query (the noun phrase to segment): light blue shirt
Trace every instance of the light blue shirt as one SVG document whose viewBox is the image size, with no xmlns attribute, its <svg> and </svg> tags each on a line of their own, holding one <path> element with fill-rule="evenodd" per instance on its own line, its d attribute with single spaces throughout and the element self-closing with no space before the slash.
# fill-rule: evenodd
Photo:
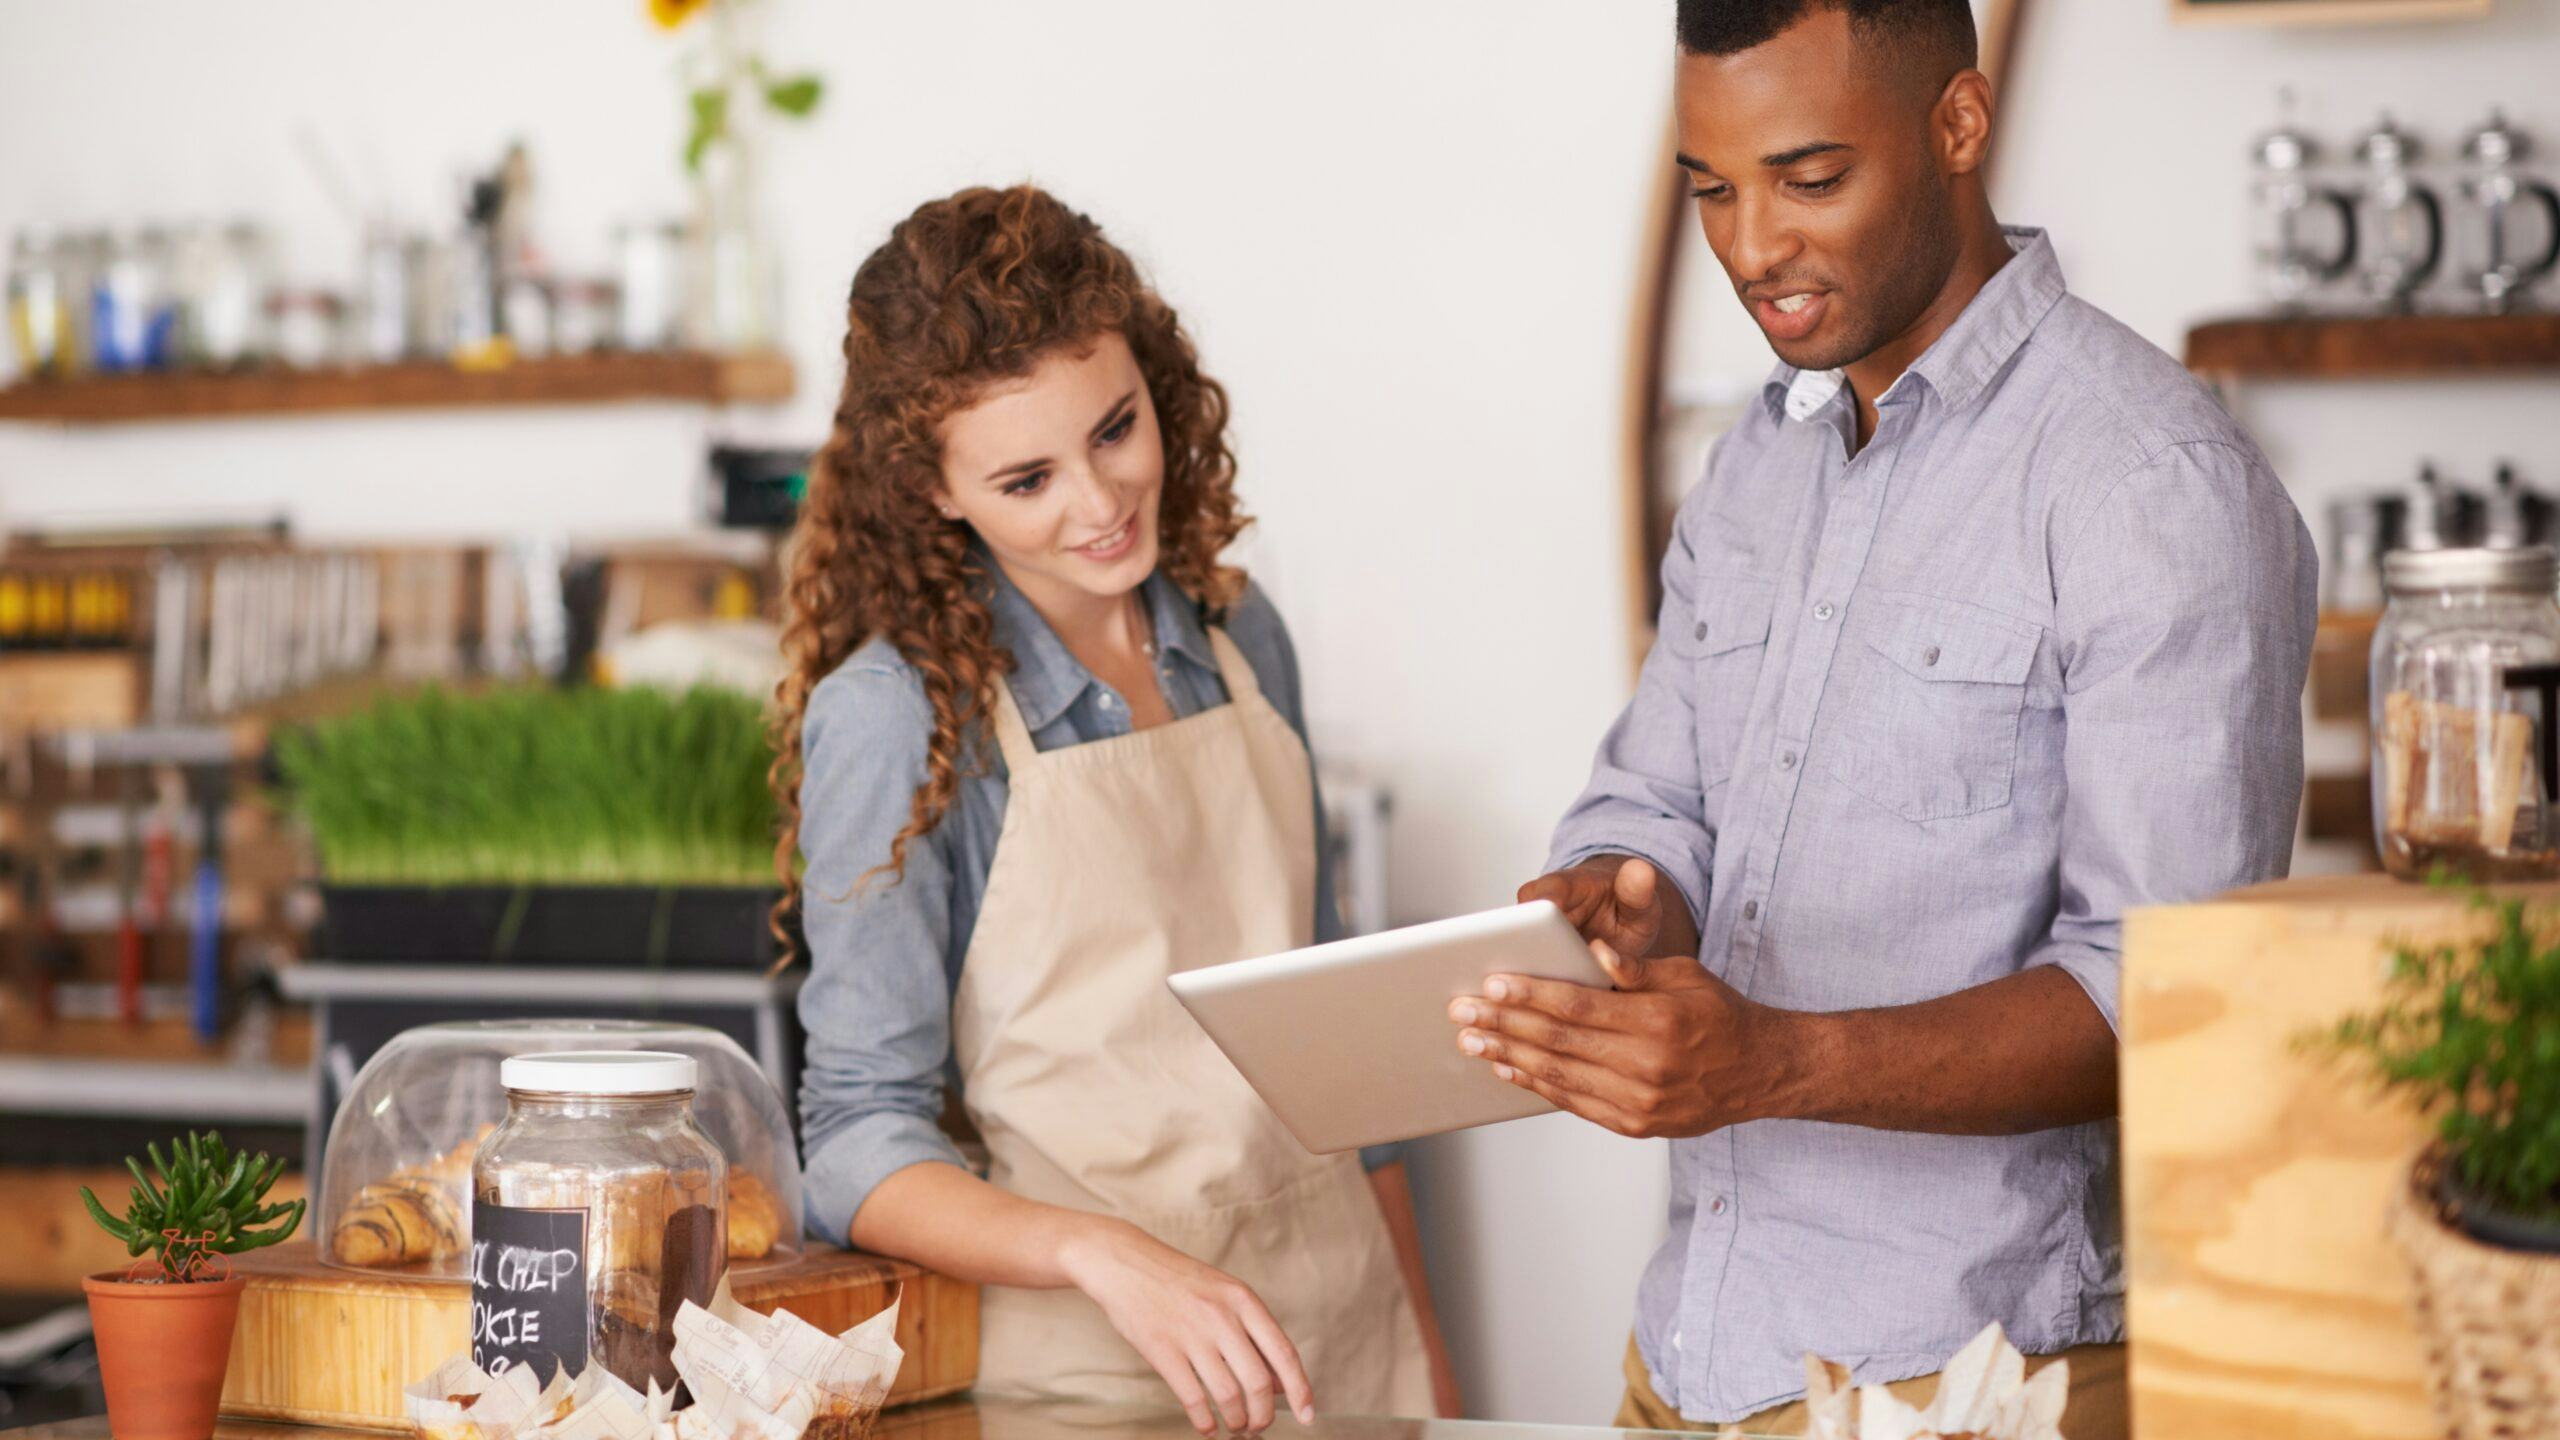
<svg viewBox="0 0 2560 1440">
<path fill-rule="evenodd" d="M 932 715 L 915 667 L 886 641 L 875 637 L 812 690 L 804 714 L 801 848 L 807 860 L 802 909 L 812 968 L 797 1001 L 807 1039 L 801 1091 L 805 1205 L 810 1235 L 841 1245 L 862 1202 L 890 1174 L 919 1162 L 966 1163 L 937 1123 L 952 1072 L 950 1009 L 1002 830 L 1009 783 L 999 748 L 983 732 L 964 737 L 981 760 L 935 828 L 909 842 L 904 877 L 879 876 L 856 895 L 854 881 L 886 860 L 926 774 Z M 993 640 L 1014 657 L 1011 690 L 1037 748 L 1044 751 L 1130 733 L 1127 699 L 1091 674 L 991 560 Z M 1199 606 L 1159 572 L 1143 586 L 1158 646 L 1158 683 L 1175 716 L 1187 716 L 1229 702 Z M 1223 624 L 1272 705 L 1305 737 L 1299 673 L 1287 630 L 1266 595 L 1250 586 Z M 1313 928 L 1319 942 L 1342 936 L 1329 863 L 1319 863 Z M 1320 794 L 1316 817 L 1320 848 L 1325 834 Z M 1393 1157 L 1383 1149 L 1368 1156 L 1374 1166 Z"/>
<path fill-rule="evenodd" d="M 2015 254 L 1949 329 L 1880 399 L 1877 433 L 1853 458 L 1853 398 L 1835 375 L 1779 369 L 1681 508 L 1662 573 L 1666 598 L 1635 697 L 1602 742 L 1589 786 L 1557 828 L 1550 867 L 1616 851 L 1653 860 L 1699 918 L 1701 963 L 1753 1001 L 1814 1012 L 1914 1004 L 2041 965 L 2070 974 L 2113 1027 L 2118 1016 L 2120 917 L 2132 906 L 2195 901 L 2287 871 L 2302 779 L 2300 698 L 2315 624 L 2316 560 L 2301 518 L 2261 453 L 2201 384 L 2131 331 L 2070 294 L 2041 232 L 2011 231 Z M 1636 1330 L 1653 1386 L 1692 1421 L 1730 1421 L 1801 1395 L 1806 1351 L 1850 1364 L 1862 1384 L 1928 1374 L 1992 1319 L 2030 1355 L 2123 1337 L 2115 1123 L 2000 1137 L 1944 1136 L 1770 1120 L 1671 1143 L 1671 1233 L 1641 1280 Z"/>
</svg>

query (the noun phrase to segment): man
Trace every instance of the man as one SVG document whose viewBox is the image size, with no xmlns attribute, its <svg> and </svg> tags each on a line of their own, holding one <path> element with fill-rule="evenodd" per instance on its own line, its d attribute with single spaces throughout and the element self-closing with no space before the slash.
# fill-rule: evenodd
<svg viewBox="0 0 2560 1440">
<path fill-rule="evenodd" d="M 1783 363 L 1682 507 L 1666 562 L 1659 638 L 1527 898 L 1559 902 L 1620 981 L 1615 993 L 1500 976 L 1451 1008 L 1462 1047 L 1563 1108 L 1627 1135 L 1672 1137 L 1671 1234 L 1642 1279 L 1622 1424 L 1800 1428 L 1805 1351 L 1926 1399 L 1931 1371 L 1990 1320 L 2028 1355 L 2071 1358 L 2073 1440 L 2124 1433 L 2115 1125 L 2120 916 L 2131 906 L 2196 899 L 2286 871 L 2301 779 L 2299 697 L 2315 622 L 2315 557 L 2299 516 L 2253 443 L 2173 361 L 2068 291 L 2046 238 L 1997 224 L 1981 176 L 1994 118 L 1966 0 L 1680 0 L 1676 88 L 1679 147 L 1708 242 Z"/>
</svg>

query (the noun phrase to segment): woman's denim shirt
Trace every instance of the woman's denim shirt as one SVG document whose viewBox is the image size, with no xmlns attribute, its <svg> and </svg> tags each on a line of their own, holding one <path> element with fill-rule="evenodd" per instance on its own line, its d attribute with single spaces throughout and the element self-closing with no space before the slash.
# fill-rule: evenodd
<svg viewBox="0 0 2560 1440">
<path fill-rule="evenodd" d="M 917 671 L 891 644 L 875 636 L 812 690 L 804 715 L 801 846 L 807 861 L 802 903 L 812 969 L 797 1002 L 808 1041 L 800 1095 L 808 1224 L 812 1236 L 842 1245 L 862 1201 L 890 1174 L 919 1162 L 966 1163 L 937 1123 L 953 1081 L 950 1008 L 995 854 L 1009 789 L 1004 762 L 984 734 L 966 737 L 973 754 L 950 808 L 933 829 L 909 842 L 903 876 L 880 874 L 855 894 L 855 880 L 885 862 L 926 773 L 932 718 Z M 991 563 L 993 639 L 1015 658 L 1010 688 L 1036 745 L 1044 752 L 1130 732 L 1128 702 L 1081 665 L 1022 593 Z M 1143 587 L 1158 643 L 1158 685 L 1176 717 L 1228 703 L 1200 607 L 1159 571 Z M 1296 658 L 1280 616 L 1260 589 L 1249 587 L 1224 624 L 1267 697 L 1303 739 L 1306 733 Z M 1314 932 L 1320 942 L 1343 934 L 1329 864 L 1318 864 Z M 1373 1166 L 1392 1158 L 1392 1150 L 1370 1153 Z M 1319 796 L 1316 833 L 1326 834 Z"/>
</svg>

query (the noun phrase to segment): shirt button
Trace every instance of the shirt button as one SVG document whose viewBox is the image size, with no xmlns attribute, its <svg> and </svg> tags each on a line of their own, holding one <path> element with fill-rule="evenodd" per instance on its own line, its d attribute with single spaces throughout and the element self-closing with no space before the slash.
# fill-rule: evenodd
<svg viewBox="0 0 2560 1440">
<path fill-rule="evenodd" d="M 1746 901 L 1742 911 L 1742 918 L 1747 921 L 1755 919 L 1758 912 L 1758 906 L 1756 900 Z"/>
<path fill-rule="evenodd" d="M 1933 645 L 1926 648 L 1923 653 L 1922 658 L 1924 666 L 1933 666 L 1938 663 L 1941 653 L 1940 648 Z"/>
<path fill-rule="evenodd" d="M 1108 711 L 1117 707 L 1117 697 L 1106 692 L 1099 699 L 1099 707 Z"/>
<path fill-rule="evenodd" d="M 1795 751 L 1782 752 L 1778 760 L 1778 768 L 1782 771 L 1791 771 L 1797 763 L 1797 756 Z"/>
<path fill-rule="evenodd" d="M 1817 620 L 1826 621 L 1831 620 L 1836 612 L 1832 604 L 1828 602 L 1821 602 L 1815 608 L 1814 613 Z"/>
<path fill-rule="evenodd" d="M 1727 1203 L 1723 1196 L 1718 1196 L 1711 1201 L 1710 1208 L 1711 1213 L 1718 1215 L 1723 1214 L 1727 1208 Z"/>
<path fill-rule="evenodd" d="M 1696 640 L 1702 642 L 1707 638 L 1709 631 L 1708 624 L 1701 622 L 1695 626 L 1693 633 Z"/>
</svg>

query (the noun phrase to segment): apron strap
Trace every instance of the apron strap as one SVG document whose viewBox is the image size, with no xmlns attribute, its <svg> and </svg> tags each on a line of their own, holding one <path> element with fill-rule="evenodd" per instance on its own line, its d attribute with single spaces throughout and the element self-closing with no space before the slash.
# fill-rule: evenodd
<svg viewBox="0 0 2560 1440">
<path fill-rule="evenodd" d="M 1211 626 L 1207 631 L 1220 673 L 1231 702 L 1239 702 L 1248 696 L 1261 696 L 1261 686 L 1253 669 L 1223 627 Z"/>
<path fill-rule="evenodd" d="M 989 718 L 1002 756 L 1010 773 L 1018 775 L 1036 759 L 1039 753 L 1011 691 L 1009 680 L 999 676 L 994 686 Z"/>
</svg>

